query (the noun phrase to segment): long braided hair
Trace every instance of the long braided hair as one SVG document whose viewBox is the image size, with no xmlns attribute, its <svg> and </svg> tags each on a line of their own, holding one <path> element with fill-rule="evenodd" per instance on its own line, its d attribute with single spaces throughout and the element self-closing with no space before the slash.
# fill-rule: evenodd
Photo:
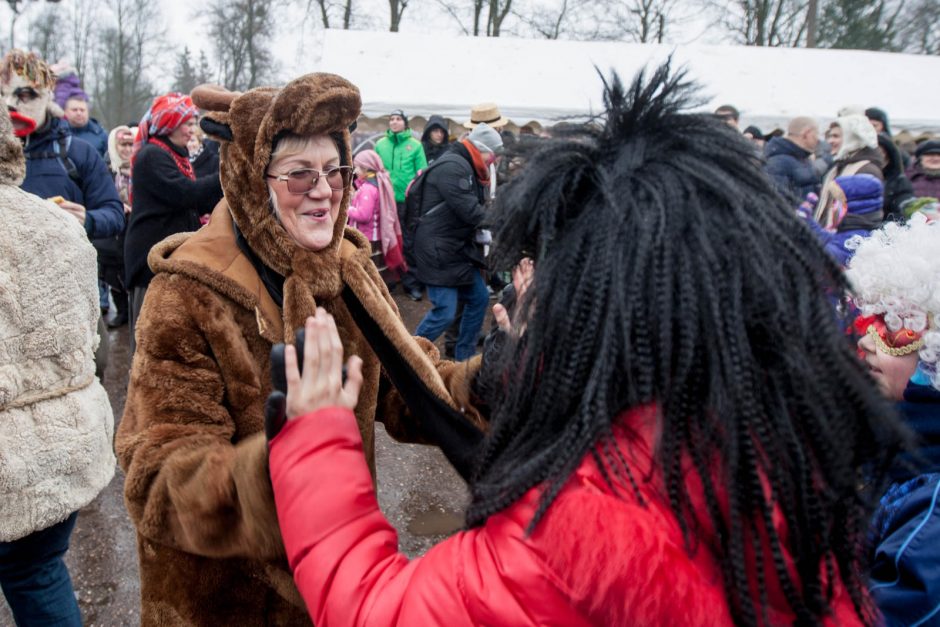
<svg viewBox="0 0 940 627">
<path fill-rule="evenodd" d="M 764 572 L 774 572 L 799 624 L 817 624 L 829 609 L 833 581 L 840 576 L 862 620 L 873 622 L 860 556 L 870 509 L 858 490 L 863 468 L 883 458 L 903 436 L 900 428 L 840 330 L 833 298 L 843 298 L 847 285 L 840 271 L 774 190 L 749 144 L 715 117 L 680 112 L 693 101 L 694 87 L 665 63 L 646 81 L 642 72 L 626 90 L 616 75 L 605 86 L 606 122 L 551 141 L 528 158 L 526 168 L 500 195 L 496 212 L 496 269 L 509 269 L 525 255 L 535 259 L 535 279 L 518 306 L 527 326 L 520 339 L 507 342 L 481 387 L 491 391 L 492 422 L 471 487 L 468 525 L 477 526 L 536 486 L 542 486 L 541 501 L 529 531 L 536 526 L 573 471 L 589 453 L 611 486 L 629 486 L 642 502 L 637 483 L 650 478 L 633 477 L 613 437 L 612 425 L 626 409 L 654 403 L 662 432 L 655 451 L 670 503 L 690 550 L 697 550 L 699 525 L 691 504 L 684 464 L 691 464 L 700 478 L 722 568 L 727 600 L 737 624 L 767 624 Z M 772 524 L 775 510 L 783 514 L 789 534 L 783 539 Z"/>
</svg>

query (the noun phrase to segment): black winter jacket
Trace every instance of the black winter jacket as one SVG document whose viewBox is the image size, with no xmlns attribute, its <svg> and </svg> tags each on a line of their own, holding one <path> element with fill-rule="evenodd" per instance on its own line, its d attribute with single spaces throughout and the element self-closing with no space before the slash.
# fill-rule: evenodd
<svg viewBox="0 0 940 627">
<path fill-rule="evenodd" d="M 484 220 L 484 188 L 476 177 L 468 150 L 461 143 L 456 143 L 438 161 L 428 173 L 423 192 L 421 213 L 414 237 L 414 255 L 418 279 L 427 285 L 453 287 L 472 284 L 475 273 L 484 266 L 482 254 L 474 242 L 474 235 Z"/>
<path fill-rule="evenodd" d="M 148 286 L 154 275 L 147 264 L 147 256 L 152 246 L 171 235 L 199 230 L 199 215 L 210 212 L 223 196 L 218 174 L 190 180 L 178 168 L 172 157 L 159 147 L 149 144 L 141 148 L 135 159 L 132 175 L 132 211 L 125 240 L 126 285 L 128 289 Z M 182 157 L 188 158 L 188 151 L 158 137 L 153 139 L 162 142 Z"/>
<path fill-rule="evenodd" d="M 791 200 L 801 201 L 809 192 L 819 192 L 819 179 L 810 157 L 812 153 L 783 137 L 775 137 L 768 142 L 765 149 L 766 172 L 771 176 L 778 191 L 784 195 L 791 196 Z"/>
<path fill-rule="evenodd" d="M 448 127 L 444 118 L 438 115 L 432 115 L 424 129 L 421 139 L 427 161 L 429 165 L 444 154 L 450 146 L 448 134 Z M 435 128 L 441 128 L 445 133 L 445 141 L 441 144 L 434 144 L 430 138 L 430 133 Z"/>
<path fill-rule="evenodd" d="M 889 135 L 882 133 L 878 137 L 879 145 L 887 155 L 887 162 L 882 169 L 885 181 L 884 198 L 884 208 L 885 220 L 898 220 L 904 217 L 902 209 L 903 205 L 914 198 L 913 186 L 904 173 L 903 161 L 900 149 L 896 146 Z"/>
</svg>

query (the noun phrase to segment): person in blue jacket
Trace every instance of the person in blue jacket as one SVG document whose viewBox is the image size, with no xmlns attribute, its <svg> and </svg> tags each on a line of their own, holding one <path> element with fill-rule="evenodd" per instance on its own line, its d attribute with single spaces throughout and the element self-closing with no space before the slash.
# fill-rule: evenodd
<svg viewBox="0 0 940 627">
<path fill-rule="evenodd" d="M 870 590 L 887 627 L 940 625 L 940 371 L 940 263 L 936 254 L 940 247 L 940 222 L 929 222 L 925 215 L 917 213 L 903 226 L 890 222 L 859 246 L 847 272 L 861 316 L 854 325 L 862 335 L 858 345 L 860 354 L 882 392 L 897 403 L 898 412 L 916 436 L 915 448 L 899 457 L 891 468 L 891 486 L 880 500 L 871 528 Z"/>
<path fill-rule="evenodd" d="M 108 132 L 100 125 L 96 119 L 89 117 L 89 103 L 84 93 L 77 93 L 69 97 L 65 104 L 63 117 L 69 124 L 72 135 L 92 145 L 102 158 L 106 156 L 108 148 Z"/>
<path fill-rule="evenodd" d="M 814 152 L 819 140 L 819 126 L 812 118 L 802 116 L 790 120 L 786 137 L 774 137 L 764 147 L 765 169 L 779 192 L 790 199 L 801 200 L 808 194 L 819 191 L 820 180 L 813 163 Z"/>
<path fill-rule="evenodd" d="M 13 49 L 0 62 L 0 92 L 9 111 L 16 135 L 23 141 L 27 165 L 26 177 L 20 188 L 41 197 L 54 200 L 63 209 L 79 220 L 90 238 L 108 237 L 121 232 L 125 224 L 123 206 L 104 162 L 92 146 L 73 137 L 68 122 L 53 115 L 57 108 L 52 102 L 52 93 L 55 83 L 54 76 L 45 62 L 34 54 Z"/>
</svg>

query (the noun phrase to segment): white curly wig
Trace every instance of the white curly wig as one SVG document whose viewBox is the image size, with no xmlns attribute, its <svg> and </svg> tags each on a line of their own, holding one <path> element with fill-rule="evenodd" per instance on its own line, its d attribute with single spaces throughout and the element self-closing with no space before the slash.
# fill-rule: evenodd
<svg viewBox="0 0 940 627">
<path fill-rule="evenodd" d="M 903 327 L 918 333 L 923 332 L 924 344 L 919 352 L 921 369 L 930 377 L 933 387 L 940 390 L 940 371 L 937 366 L 940 359 L 940 222 L 929 222 L 923 214 L 915 213 L 905 225 L 890 223 L 872 233 L 871 237 L 860 243 L 847 271 L 855 302 L 865 316 L 882 315 L 889 330 L 898 331 Z"/>
</svg>

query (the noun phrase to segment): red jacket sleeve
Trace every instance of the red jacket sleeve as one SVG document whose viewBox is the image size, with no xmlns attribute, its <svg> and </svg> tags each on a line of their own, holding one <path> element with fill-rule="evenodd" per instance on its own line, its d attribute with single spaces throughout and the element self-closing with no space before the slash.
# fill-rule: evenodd
<svg viewBox="0 0 940 627">
<path fill-rule="evenodd" d="M 495 515 L 484 527 L 459 533 L 433 547 L 424 556 L 411 561 L 397 550 L 397 534 L 381 513 L 362 451 L 360 435 L 352 411 L 336 408 L 326 408 L 287 423 L 270 445 L 270 468 L 279 522 L 291 570 L 314 622 L 319 627 L 334 625 L 444 625 L 451 627 L 478 625 L 588 625 L 588 621 L 570 604 L 570 592 L 533 549 L 525 535 L 524 526 L 531 516 Z"/>
</svg>

